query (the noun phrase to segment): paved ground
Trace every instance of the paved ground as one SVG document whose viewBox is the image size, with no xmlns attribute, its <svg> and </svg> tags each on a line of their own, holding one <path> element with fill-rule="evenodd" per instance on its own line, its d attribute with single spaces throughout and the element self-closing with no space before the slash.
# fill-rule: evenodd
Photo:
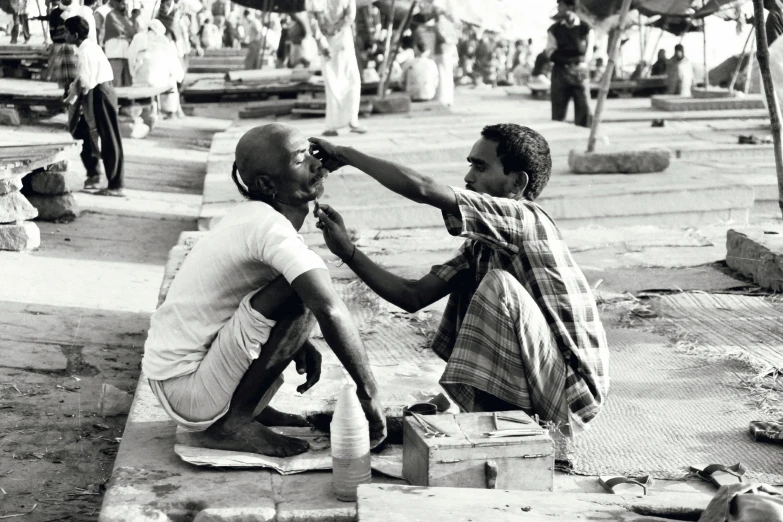
<svg viewBox="0 0 783 522">
<path fill-rule="evenodd" d="M 126 141 L 129 200 L 77 194 L 85 213 L 70 224 L 41 223 L 42 247 L 33 253 L 0 253 L 2 276 L 0 288 L 0 314 L 3 324 L 0 348 L 0 516 L 35 510 L 20 521 L 97 520 L 106 481 L 110 476 L 126 417 L 101 418 L 96 416 L 101 385 L 107 383 L 128 391 L 134 390 L 150 314 L 154 309 L 168 251 L 181 232 L 194 229 L 205 169 L 206 153 L 213 133 L 225 127 L 221 121 L 192 120 L 162 123 L 145 142 Z M 16 133 L 52 133 L 50 128 L 20 128 Z"/>
<path fill-rule="evenodd" d="M 10 334 L 0 334 L 0 456 L 1 516 L 37 509 L 22 520 L 94 520 L 117 448 L 116 437 L 124 438 L 116 466 L 111 499 L 107 499 L 104 520 L 139 520 L 165 512 L 173 520 L 211 519 L 261 520 L 352 520 L 354 506 L 339 503 L 331 496 L 329 472 L 283 478 L 267 472 L 200 471 L 185 465 L 172 453 L 173 428 L 143 386 L 130 422 L 123 434 L 124 417 L 105 419 L 93 417 L 101 383 L 108 382 L 130 391 L 134 385 L 149 315 L 154 309 L 168 254 L 181 232 L 195 230 L 200 210 L 202 183 L 217 182 L 218 205 L 236 197 L 222 183 L 230 171 L 231 140 L 238 140 L 239 126 L 220 136 L 213 145 L 211 162 L 207 163 L 211 134 L 222 129 L 220 121 L 192 118 L 156 129 L 151 140 L 129 143 L 128 200 L 79 195 L 81 204 L 92 211 L 69 225 L 42 225 L 43 247 L 33 254 L 1 253 L 3 276 L 0 303 Z M 610 146 L 664 145 L 686 157 L 673 173 L 644 180 L 646 188 L 677 182 L 679 194 L 707 203 L 723 197 L 722 217 L 695 209 L 684 221 L 655 222 L 655 211 L 625 227 L 594 225 L 589 216 L 572 220 L 564 230 L 565 238 L 596 292 L 609 321 L 622 316 L 618 309 L 644 290 L 723 290 L 750 285 L 724 268 L 726 232 L 733 204 L 742 220 L 752 209 L 754 222 L 768 223 L 772 208 L 756 208 L 724 187 L 741 186 L 744 193 L 754 194 L 744 181 L 767 188 L 774 168 L 765 148 L 732 149 L 737 133 L 764 132 L 757 119 L 732 123 L 709 121 L 671 123 L 665 131 L 650 128 L 648 121 L 614 123 L 603 131 Z M 436 175 L 452 177 L 460 185 L 466 152 L 482 124 L 502 117 L 541 127 L 552 142 L 557 171 L 551 187 L 587 203 L 607 185 L 614 185 L 618 203 L 625 183 L 642 183 L 623 176 L 582 178 L 565 174 L 567 150 L 584 144 L 584 130 L 546 122 L 546 102 L 512 102 L 495 92 L 460 93 L 462 106 L 453 115 L 433 114 L 406 119 L 370 119 L 371 136 L 339 138 L 376 149 L 384 145 Z M 358 211 L 350 222 L 363 249 L 386 266 L 408 276 L 422 275 L 435 263 L 447 258 L 458 244 L 432 220 L 426 228 L 401 227 L 392 221 L 363 222 Z M 381 195 L 354 172 L 333 176 L 327 186 L 329 198 L 372 198 Z M 600 492 L 593 477 L 557 477 L 556 490 Z M 705 490 L 697 482 L 660 484 L 660 490 Z M 635 100 L 613 100 L 608 107 L 617 114 L 640 104 Z M 345 285 L 354 278 L 348 269 L 331 267 L 335 279 Z M 306 240 L 331 260 L 317 234 L 308 231 Z M 317 119 L 298 122 L 307 133 L 318 134 L 321 124 Z M 395 219 L 395 208 L 387 203 L 373 212 Z M 19 346 L 40 356 L 18 359 Z M 418 145 L 430 136 L 439 144 L 430 148 Z M 661 201 L 660 190 L 646 191 L 656 196 L 644 201 Z M 743 173 L 742 183 L 731 179 L 732 171 Z M 34 361 L 38 369 L 22 368 L 26 360 Z M 625 206 L 618 219 L 634 210 Z M 679 183 L 691 175 L 697 183 Z M 717 194 L 702 189 L 719 186 Z"/>
</svg>

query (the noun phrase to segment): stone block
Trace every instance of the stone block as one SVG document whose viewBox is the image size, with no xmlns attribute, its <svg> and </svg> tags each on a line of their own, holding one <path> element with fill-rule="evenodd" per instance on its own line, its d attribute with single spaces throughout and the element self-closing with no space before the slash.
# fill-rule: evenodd
<svg viewBox="0 0 783 522">
<path fill-rule="evenodd" d="M 388 95 L 385 98 L 377 97 L 373 99 L 373 112 L 382 114 L 407 113 L 411 111 L 411 99 L 409 96 L 402 94 Z"/>
<path fill-rule="evenodd" d="M 662 172 L 670 166 L 670 152 L 666 150 L 651 150 L 590 153 L 571 150 L 569 156 L 569 167 L 573 173 L 582 174 L 615 173 L 630 174 Z"/>
<path fill-rule="evenodd" d="M 18 191 L 14 191 L 0 196 L 0 224 L 7 223 L 14 223 L 33 219 L 38 216 L 38 212 L 34 206 Z"/>
<path fill-rule="evenodd" d="M 77 172 L 70 171 L 61 172 L 43 171 L 39 171 L 30 175 L 30 187 L 34 193 L 45 195 L 57 195 L 69 193 L 83 189 L 85 179 L 83 175 Z"/>
<path fill-rule="evenodd" d="M 276 516 L 276 512 L 273 506 L 267 507 L 246 507 L 224 508 L 208 508 L 201 511 L 195 517 L 194 522 L 271 522 L 275 520 Z"/>
<path fill-rule="evenodd" d="M 21 119 L 19 113 L 16 109 L 12 108 L 0 108 L 0 125 L 17 126 L 21 126 Z"/>
<path fill-rule="evenodd" d="M 6 224 L 0 225 L 0 250 L 15 251 L 22 251 L 35 249 L 40 246 L 40 231 L 38 227 L 35 223 L 28 221 L 16 224 Z"/>
<path fill-rule="evenodd" d="M 130 105 L 128 106 L 123 106 L 119 108 L 119 117 L 125 116 L 126 117 L 137 118 L 141 117 L 144 108 L 140 105 Z"/>
<path fill-rule="evenodd" d="M 138 118 L 120 118 L 119 127 L 122 138 L 131 139 L 143 139 L 150 133 L 150 127 L 142 121 L 140 117 Z"/>
<path fill-rule="evenodd" d="M 732 229 L 727 232 L 727 247 L 726 262 L 729 267 L 752 279 L 755 283 L 764 288 L 779 292 L 783 292 L 783 226 L 776 227 Z"/>
<path fill-rule="evenodd" d="M 726 89 L 709 89 L 697 88 L 692 90 L 691 94 L 693 98 L 698 99 L 732 98 L 736 96 L 736 92 L 729 91 Z"/>
<path fill-rule="evenodd" d="M 22 175 L 17 177 L 9 178 L 0 180 L 0 195 L 3 195 L 21 190 L 23 185 L 22 180 Z"/>
<path fill-rule="evenodd" d="M 69 160 L 65 160 L 49 165 L 44 169 L 48 172 L 64 172 L 68 171 L 69 164 Z"/>
<path fill-rule="evenodd" d="M 37 371 L 52 371 L 61 372 L 67 370 L 68 360 L 58 345 L 8 340 L 0 340 L 0 367 L 36 370 Z"/>
<path fill-rule="evenodd" d="M 69 222 L 80 216 L 80 208 L 72 193 L 54 196 L 45 196 L 33 194 L 28 195 L 30 202 L 38 211 L 38 219 L 46 221 Z"/>
<path fill-rule="evenodd" d="M 156 106 L 152 105 L 148 105 L 143 107 L 140 116 L 144 124 L 148 126 L 150 129 L 154 128 L 158 120 L 158 115 L 157 111 Z"/>
</svg>

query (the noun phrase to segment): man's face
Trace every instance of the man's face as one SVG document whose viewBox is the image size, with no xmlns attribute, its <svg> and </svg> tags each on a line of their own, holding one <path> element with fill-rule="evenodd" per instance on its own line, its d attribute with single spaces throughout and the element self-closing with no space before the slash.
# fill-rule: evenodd
<svg viewBox="0 0 783 522">
<path fill-rule="evenodd" d="M 467 189 L 495 197 L 507 197 L 514 192 L 514 184 L 517 176 L 513 173 L 506 174 L 500 159 L 497 155 L 498 143 L 481 137 L 474 145 L 468 158 L 470 168 L 464 179 Z"/>
<path fill-rule="evenodd" d="M 324 191 L 323 183 L 328 175 L 328 171 L 323 167 L 320 161 L 311 154 L 310 149 L 311 144 L 303 135 L 297 132 L 292 132 L 283 138 L 275 166 L 277 175 L 276 184 L 277 198 L 284 203 L 294 204 L 308 202 L 321 197 Z"/>
<path fill-rule="evenodd" d="M 77 40 L 77 35 L 67 30 L 64 33 L 65 41 L 66 43 L 71 44 L 75 44 Z"/>
<path fill-rule="evenodd" d="M 564 2 L 559 2 L 558 1 L 557 6 L 558 15 L 565 18 L 570 13 L 574 10 L 573 9 L 570 5 L 568 5 Z"/>
</svg>

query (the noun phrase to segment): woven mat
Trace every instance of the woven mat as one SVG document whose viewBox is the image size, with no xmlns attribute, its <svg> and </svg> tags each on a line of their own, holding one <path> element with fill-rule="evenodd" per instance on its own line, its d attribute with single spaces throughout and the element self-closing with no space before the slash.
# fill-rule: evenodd
<svg viewBox="0 0 783 522">
<path fill-rule="evenodd" d="M 612 329 L 607 331 L 611 353 L 610 371 L 611 385 L 607 405 L 590 430 L 577 437 L 575 443 L 575 472 L 584 475 L 633 474 L 649 474 L 662 479 L 684 479 L 688 474 L 688 466 L 692 464 L 723 463 L 729 465 L 740 461 L 747 467 L 749 479 L 777 485 L 783 483 L 783 447 L 753 442 L 748 432 L 749 421 L 766 419 L 749 405 L 750 393 L 737 386 L 739 376 L 750 377 L 748 366 L 740 361 L 728 358 L 707 358 L 676 347 L 666 338 L 652 333 L 635 330 Z M 698 329 L 713 328 L 713 324 L 700 324 Z"/>
<path fill-rule="evenodd" d="M 669 319 L 683 331 L 687 332 L 689 338 L 703 346 L 725 351 L 741 353 L 755 365 L 783 369 L 783 304 L 776 304 L 764 298 L 744 295 L 693 293 L 686 292 L 663 297 L 654 307 L 660 314 Z"/>
</svg>

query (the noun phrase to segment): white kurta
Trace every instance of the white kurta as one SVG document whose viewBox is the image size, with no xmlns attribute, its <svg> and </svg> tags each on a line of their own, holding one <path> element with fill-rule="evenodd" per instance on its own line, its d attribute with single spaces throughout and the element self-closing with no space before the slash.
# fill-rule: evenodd
<svg viewBox="0 0 783 522">
<path fill-rule="evenodd" d="M 355 14 L 355 0 L 327 0 L 326 11 L 318 17 L 321 30 L 327 37 L 330 55 L 328 59 L 322 56 L 322 71 L 326 92 L 326 129 L 337 130 L 346 126 L 358 126 L 358 115 L 360 106 L 361 84 L 361 76 L 356 58 L 352 28 L 353 18 Z M 339 24 L 343 27 L 336 34 L 329 36 L 331 28 Z M 349 19 L 340 24 L 340 19 L 347 16 Z"/>
</svg>

